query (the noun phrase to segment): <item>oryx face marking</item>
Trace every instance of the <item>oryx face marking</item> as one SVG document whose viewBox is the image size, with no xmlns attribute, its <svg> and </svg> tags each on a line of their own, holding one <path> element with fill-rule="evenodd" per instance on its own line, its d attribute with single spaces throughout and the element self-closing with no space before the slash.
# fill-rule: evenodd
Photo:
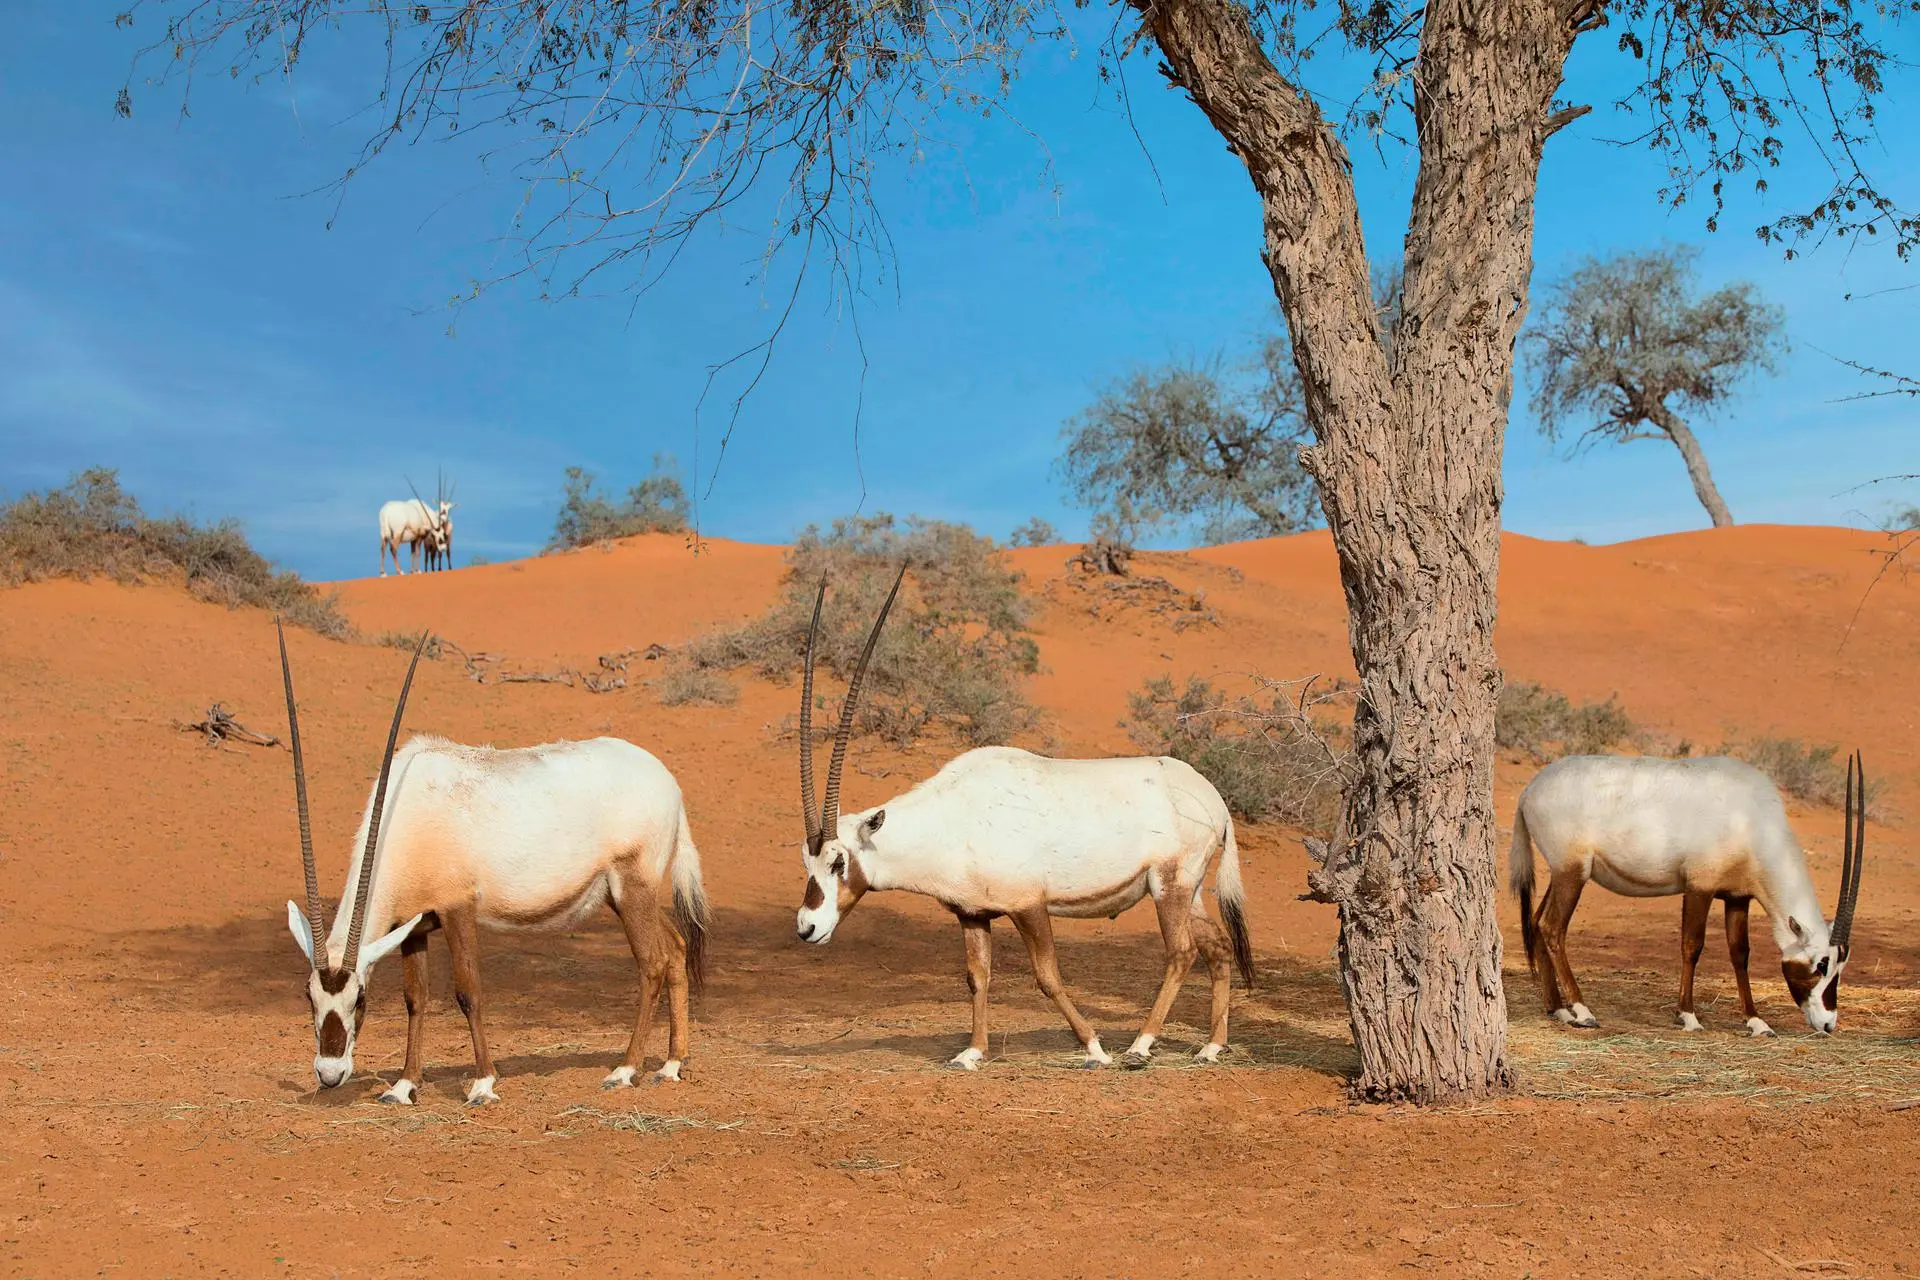
<svg viewBox="0 0 1920 1280">
<path fill-rule="evenodd" d="M 1782 961 L 1783 975 L 1793 1000 L 1800 1008 L 1810 1028 L 1820 1034 L 1830 1034 L 1837 1029 L 1838 979 L 1846 964 L 1846 957 L 1838 947 L 1828 946 L 1813 959 L 1793 958 Z"/>
<path fill-rule="evenodd" d="M 807 876 L 802 904 L 797 914 L 796 931 L 801 940 L 817 945 L 828 942 L 842 917 L 854 907 L 869 887 L 857 853 L 839 840 L 826 842 L 817 853 L 808 845 L 802 846 L 802 863 Z M 859 825 L 859 836 L 867 843 L 885 820 L 885 810 L 878 810 Z"/>
<path fill-rule="evenodd" d="M 365 986 L 358 976 L 343 970 L 329 968 L 325 971 L 309 971 L 307 994 L 315 1026 L 316 1048 L 314 1067 L 317 1082 L 324 1088 L 338 1087 L 351 1077 L 353 1070 L 353 1046 L 365 1014 L 366 1000 Z"/>
</svg>

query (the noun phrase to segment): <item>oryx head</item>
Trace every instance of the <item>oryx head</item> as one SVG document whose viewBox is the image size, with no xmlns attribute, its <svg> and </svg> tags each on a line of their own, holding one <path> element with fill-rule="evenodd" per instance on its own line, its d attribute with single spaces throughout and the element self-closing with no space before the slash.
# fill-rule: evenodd
<svg viewBox="0 0 1920 1280">
<path fill-rule="evenodd" d="M 1788 925 L 1796 945 L 1783 955 L 1782 968 L 1789 990 L 1812 1029 L 1825 1035 L 1837 1029 L 1838 982 L 1849 957 L 1851 928 L 1858 896 L 1866 825 L 1866 786 L 1863 766 L 1857 751 L 1848 764 L 1842 879 L 1835 916 L 1830 931 L 1819 921 L 1804 923 L 1789 916 Z"/>
<path fill-rule="evenodd" d="M 802 682 L 800 718 L 800 775 L 806 837 L 802 853 L 807 882 L 796 925 L 800 940 L 824 945 L 832 936 L 841 917 L 856 904 L 868 887 L 859 856 L 885 820 L 885 810 L 876 810 L 859 823 L 851 842 L 841 837 L 839 800 L 843 767 L 862 684 L 882 629 L 902 583 L 906 567 L 904 563 L 874 624 L 846 694 L 830 760 L 824 802 L 816 809 L 813 771 L 812 690 L 816 644 L 827 581 L 823 575 L 810 626 Z"/>
<path fill-rule="evenodd" d="M 296 903 L 288 901 L 288 927 L 309 963 L 307 990 L 318 1045 L 313 1065 L 318 1083 L 329 1088 L 343 1084 L 352 1074 L 352 1049 L 364 1012 L 368 974 L 374 965 L 402 942 L 420 921 L 416 915 L 363 948 L 361 943 L 374 860 L 391 765 L 409 690 L 427 633 L 417 645 L 397 703 L 375 794 L 343 951 L 337 961 L 332 955 L 324 925 L 312 839 L 297 711 L 283 631 L 276 619 L 287 702 L 307 905 L 304 914 Z"/>
</svg>

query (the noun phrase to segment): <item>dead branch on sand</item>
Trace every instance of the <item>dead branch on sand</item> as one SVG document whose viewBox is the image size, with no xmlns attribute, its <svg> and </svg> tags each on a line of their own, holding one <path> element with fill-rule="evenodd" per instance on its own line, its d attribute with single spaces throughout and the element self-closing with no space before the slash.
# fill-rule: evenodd
<svg viewBox="0 0 1920 1280">
<path fill-rule="evenodd" d="M 249 729 L 235 719 L 222 703 L 214 702 L 201 722 L 188 723 L 175 721 L 176 728 L 184 732 L 196 732 L 204 735 L 206 745 L 217 746 L 226 741 L 231 740 L 264 747 L 277 747 L 282 744 L 277 736 L 264 735 Z"/>
</svg>

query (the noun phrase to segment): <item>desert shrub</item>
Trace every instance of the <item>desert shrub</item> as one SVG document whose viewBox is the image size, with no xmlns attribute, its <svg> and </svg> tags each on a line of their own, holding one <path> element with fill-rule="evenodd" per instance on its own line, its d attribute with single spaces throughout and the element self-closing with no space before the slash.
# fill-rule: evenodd
<svg viewBox="0 0 1920 1280">
<path fill-rule="evenodd" d="M 1539 764 L 1568 755 L 1598 754 L 1613 746 L 1637 744 L 1642 733 L 1611 694 L 1604 702 L 1575 704 L 1564 694 L 1535 683 L 1507 683 L 1497 703 L 1495 731 L 1497 745 L 1523 752 Z"/>
<path fill-rule="evenodd" d="M 829 583 L 817 653 L 818 668 L 845 680 L 852 675 L 868 632 L 903 561 L 911 568 L 874 656 L 857 723 L 860 731 L 908 742 L 934 724 L 946 725 L 974 745 L 1003 742 L 1032 723 L 1034 712 L 1019 690 L 1019 677 L 1037 670 L 1038 648 L 1027 632 L 1031 607 L 1019 589 L 1020 575 L 1006 568 L 993 541 L 960 524 L 883 515 L 841 518 L 825 531 L 809 526 L 788 554 L 788 569 L 780 597 L 766 614 L 737 628 L 709 633 L 690 643 L 686 656 L 695 667 L 719 670 L 747 668 L 764 677 L 784 680 L 800 674 L 815 596 L 824 573 Z M 830 732 L 839 706 L 816 689 L 816 732 Z"/>
<path fill-rule="evenodd" d="M 181 516 L 150 518 L 120 485 L 114 468 L 93 468 L 80 472 L 63 488 L 27 494 L 0 506 L 0 583 L 11 585 L 59 577 L 87 580 L 99 574 L 124 583 L 151 578 L 181 579 L 194 597 L 231 607 L 256 606 L 278 612 L 290 622 L 334 638 L 345 638 L 351 629 L 332 594 L 324 594 L 291 571 L 278 568 L 252 548 L 238 522 L 230 519 L 203 526 Z"/>
<path fill-rule="evenodd" d="M 1723 744 L 1719 753 L 1746 761 L 1768 775 L 1782 791 L 1804 802 L 1835 807 L 1843 805 L 1846 794 L 1846 762 L 1836 746 L 1808 744 L 1799 739 L 1762 736 Z M 1869 813 L 1877 816 L 1876 796 L 1881 788 L 1870 780 L 1867 798 Z"/>
<path fill-rule="evenodd" d="M 1036 547 L 1050 545 L 1061 541 L 1058 532 L 1050 523 L 1038 516 L 1033 516 L 1012 531 L 1008 541 L 1010 546 L 1019 547 Z"/>
<path fill-rule="evenodd" d="M 1890 514 L 1887 524 L 1887 532 L 1920 532 L 1920 506 L 1909 504 L 1896 509 Z"/>
<path fill-rule="evenodd" d="M 660 701 L 665 706 L 695 705 L 700 706 L 731 706 L 738 700 L 738 691 L 731 681 L 715 669 L 677 661 L 648 683 Z"/>
<path fill-rule="evenodd" d="M 547 552 L 571 549 L 650 532 L 678 532 L 687 528 L 690 506 L 674 460 L 668 455 L 655 455 L 652 472 L 617 502 L 595 488 L 595 476 L 576 466 L 566 470 L 563 499 Z"/>
<path fill-rule="evenodd" d="M 1253 697 L 1228 698 L 1200 677 L 1191 677 L 1181 689 L 1167 675 L 1148 680 L 1142 689 L 1129 695 L 1130 717 L 1123 723 L 1134 743 L 1148 754 L 1171 756 L 1186 762 L 1211 781 L 1236 816 L 1252 821 L 1281 820 L 1318 833 L 1331 830 L 1340 806 L 1347 757 L 1328 741 L 1334 731 L 1306 722 L 1284 693 L 1264 702 Z"/>
</svg>

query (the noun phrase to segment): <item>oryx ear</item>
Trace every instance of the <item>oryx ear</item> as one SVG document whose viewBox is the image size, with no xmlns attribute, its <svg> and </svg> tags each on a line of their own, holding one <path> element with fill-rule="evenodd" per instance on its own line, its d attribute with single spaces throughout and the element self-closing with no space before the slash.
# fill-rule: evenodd
<svg viewBox="0 0 1920 1280">
<path fill-rule="evenodd" d="M 313 962 L 314 946 L 309 922 L 303 910 L 290 899 L 287 904 L 289 929 L 298 946 L 307 958 L 310 966 Z"/>
<path fill-rule="evenodd" d="M 870 836 L 881 828 L 886 818 L 886 811 L 880 808 L 862 822 L 859 829 L 862 836 Z"/>
<path fill-rule="evenodd" d="M 422 915 L 416 915 L 373 942 L 362 947 L 358 963 L 359 973 L 364 976 L 381 960 L 404 942 L 421 920 Z"/>
</svg>

